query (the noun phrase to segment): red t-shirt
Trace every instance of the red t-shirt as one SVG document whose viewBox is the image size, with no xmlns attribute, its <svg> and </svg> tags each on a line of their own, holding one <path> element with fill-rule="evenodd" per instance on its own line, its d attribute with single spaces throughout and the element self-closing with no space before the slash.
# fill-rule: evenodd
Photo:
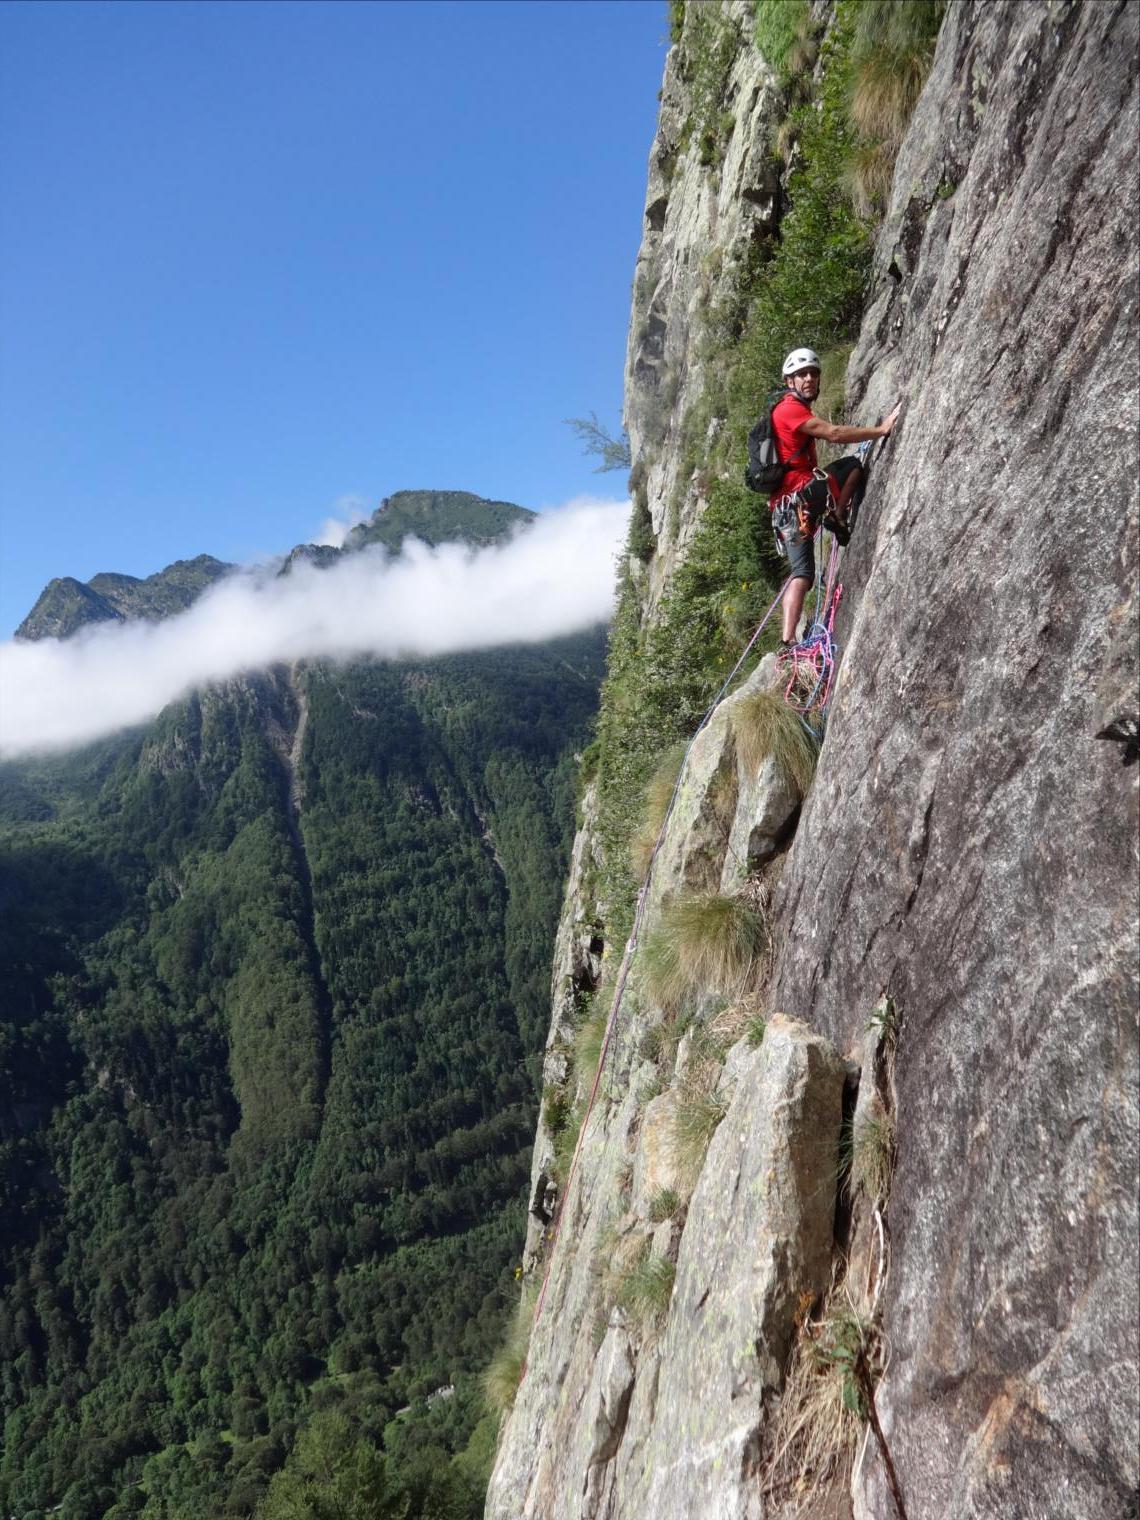
<svg viewBox="0 0 1140 1520">
<path fill-rule="evenodd" d="M 809 483 L 817 464 L 815 440 L 802 432 L 802 423 L 813 415 L 810 406 L 790 390 L 772 409 L 772 422 L 779 459 L 783 462 L 793 461 L 785 474 L 783 484 L 777 496 L 773 497 L 770 505 L 774 508 L 778 501 Z"/>
</svg>

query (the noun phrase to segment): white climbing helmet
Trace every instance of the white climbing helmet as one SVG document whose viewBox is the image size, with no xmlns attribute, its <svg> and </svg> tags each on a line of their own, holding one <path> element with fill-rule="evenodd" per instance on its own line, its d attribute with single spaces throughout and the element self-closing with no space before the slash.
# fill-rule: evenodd
<svg viewBox="0 0 1140 1520">
<path fill-rule="evenodd" d="M 790 352 L 784 361 L 782 368 L 782 375 L 786 378 L 802 370 L 810 368 L 821 370 L 821 364 L 818 355 L 809 348 L 799 348 Z"/>
</svg>

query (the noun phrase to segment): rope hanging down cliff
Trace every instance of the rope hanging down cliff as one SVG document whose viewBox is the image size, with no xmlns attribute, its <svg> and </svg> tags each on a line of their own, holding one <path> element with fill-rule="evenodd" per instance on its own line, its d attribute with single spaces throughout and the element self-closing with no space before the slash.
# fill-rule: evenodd
<svg viewBox="0 0 1140 1520">
<path fill-rule="evenodd" d="M 576 1176 L 583 1143 L 622 1006 L 627 979 L 637 947 L 655 863 L 665 837 L 691 750 L 726 694 L 784 596 L 792 577 L 787 577 L 688 742 L 638 895 L 632 929 L 624 950 L 591 1090 L 571 1161 L 550 1230 L 546 1266 L 533 1317 L 532 1329 L 539 1323 L 550 1279 L 563 1213 Z M 834 621 L 843 589 L 838 579 L 839 541 L 833 533 L 828 560 L 826 596 L 820 597 L 823 584 L 822 568 L 817 576 L 814 619 L 801 642 L 779 656 L 782 662 L 791 661 L 791 672 L 784 699 L 799 712 L 801 720 L 815 738 L 821 739 L 838 663 L 839 647 L 834 638 Z M 791 699 L 800 681 L 807 684 L 806 700 L 797 703 Z M 870 440 L 858 449 L 861 462 L 872 447 Z M 818 730 L 807 721 L 807 713 L 818 713 Z M 876 454 L 881 451 L 885 438 L 879 444 Z"/>
<path fill-rule="evenodd" d="M 564 1208 L 578 1173 L 578 1162 L 613 1038 L 640 932 L 654 870 L 681 787 L 690 753 L 766 627 L 793 579 L 790 575 L 780 589 L 708 708 L 686 748 L 635 904 L 634 921 L 617 974 L 617 982 L 581 1127 L 550 1231 L 550 1245 L 531 1330 L 540 1320 L 555 1259 Z M 831 533 L 831 548 L 827 558 L 827 593 L 823 594 L 822 556 L 816 578 L 814 620 L 801 641 L 780 654 L 780 663 L 790 663 L 790 673 L 783 699 L 796 710 L 813 739 L 821 739 L 839 662 L 839 644 L 834 641 L 834 621 L 844 589 L 839 578 L 839 538 Z M 887 441 L 885 436 L 861 442 L 856 451 L 861 466 L 877 441 L 876 457 Z M 815 729 L 806 718 L 809 713 L 819 714 Z M 806 693 L 806 698 L 793 702 L 797 692 Z"/>
</svg>

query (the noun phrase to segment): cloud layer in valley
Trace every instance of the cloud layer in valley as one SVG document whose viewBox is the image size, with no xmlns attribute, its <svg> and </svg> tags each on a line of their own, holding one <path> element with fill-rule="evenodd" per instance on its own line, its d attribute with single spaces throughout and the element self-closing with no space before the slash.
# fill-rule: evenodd
<svg viewBox="0 0 1140 1520">
<path fill-rule="evenodd" d="M 409 658 L 555 638 L 608 618 L 612 612 L 616 560 L 625 541 L 629 504 L 581 499 L 542 515 L 503 545 L 475 550 L 454 543 L 432 548 L 409 541 L 398 558 L 388 559 L 380 548 L 361 550 L 324 571 L 298 560 L 287 574 L 240 572 L 210 587 L 190 609 L 161 623 L 100 624 L 66 640 L 12 641 L 0 646 L 0 758 L 70 748 L 143 721 L 194 688 L 278 663 L 302 659 Z"/>
</svg>

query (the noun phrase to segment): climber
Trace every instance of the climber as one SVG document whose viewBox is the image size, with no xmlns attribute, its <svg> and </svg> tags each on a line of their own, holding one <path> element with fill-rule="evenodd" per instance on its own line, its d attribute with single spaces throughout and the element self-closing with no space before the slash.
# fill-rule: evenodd
<svg viewBox="0 0 1140 1520">
<path fill-rule="evenodd" d="M 852 454 L 831 462 L 824 472 L 818 468 L 815 439 L 840 445 L 887 437 L 897 421 L 901 406 L 873 428 L 836 425 L 814 416 L 810 407 L 820 390 L 821 363 L 815 351 L 801 347 L 789 353 L 781 368 L 787 390 L 770 414 L 779 458 L 787 467 L 779 493 L 772 498 L 771 507 L 774 531 L 788 557 L 791 577 L 783 598 L 781 653 L 792 647 L 807 591 L 815 576 L 813 538 L 820 520 L 844 546 L 851 537 L 847 510 L 861 500 L 865 474 L 861 462 Z"/>
</svg>

